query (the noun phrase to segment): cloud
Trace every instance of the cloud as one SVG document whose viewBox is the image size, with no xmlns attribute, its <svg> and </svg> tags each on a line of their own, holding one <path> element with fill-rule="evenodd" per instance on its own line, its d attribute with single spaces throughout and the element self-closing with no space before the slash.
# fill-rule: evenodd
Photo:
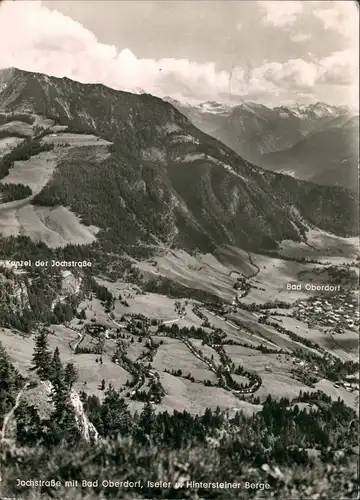
<svg viewBox="0 0 360 500">
<path fill-rule="evenodd" d="M 298 17 L 303 11 L 303 4 L 300 0 L 294 1 L 285 1 L 287 0 L 279 1 L 272 1 L 268 0 L 262 1 L 258 0 L 257 3 L 265 15 L 264 20 L 264 25 L 269 25 L 280 28 L 285 27 L 291 25 L 296 21 Z"/>
<path fill-rule="evenodd" d="M 336 52 L 320 60 L 320 82 L 323 83 L 348 86 L 358 85 L 359 76 L 358 71 L 358 54 L 356 50 L 350 49 Z"/>
<path fill-rule="evenodd" d="M 358 84 L 357 73 L 358 56 L 355 51 L 339 51 L 321 59 L 313 57 L 306 60 L 298 58 L 280 62 L 276 61 L 266 61 L 254 68 L 238 66 L 230 74 L 226 71 L 219 71 L 214 62 L 200 63 L 186 59 L 165 58 L 160 60 L 139 58 L 127 48 L 119 51 L 114 46 L 100 43 L 94 34 L 72 19 L 56 11 L 46 8 L 38 1 L 4 2 L 0 8 L 0 46 L 4 48 L 0 53 L 0 68 L 15 67 L 61 77 L 65 76 L 85 83 L 102 83 L 115 89 L 133 91 L 140 88 L 149 93 L 162 97 L 169 95 L 175 98 L 190 100 L 202 100 L 234 98 L 259 99 L 266 103 L 275 96 L 292 95 L 295 101 L 300 92 L 312 96 L 318 84 L 344 88 L 344 96 L 349 88 L 353 92 Z M 286 18 L 291 19 L 289 9 Z M 292 16 L 297 13 L 292 9 Z M 284 2 L 274 2 L 278 5 Z"/>
<path fill-rule="evenodd" d="M 297 33 L 299 34 L 294 34 L 290 36 L 291 41 L 292 41 L 295 43 L 302 43 L 311 39 L 312 37 L 313 36 L 309 33 Z"/>
<path fill-rule="evenodd" d="M 215 64 L 211 62 L 202 64 L 184 59 L 167 58 L 159 60 L 139 59 L 128 49 L 119 51 L 113 46 L 100 43 L 93 34 L 79 23 L 60 13 L 42 6 L 40 1 L 23 2 L 4 2 L 0 8 L 0 45 L 7 50 L 0 51 L 0 67 L 18 67 L 26 70 L 41 72 L 60 77 L 65 76 L 84 82 L 100 82 L 117 89 L 130 90 L 140 87 L 151 93 L 158 94 L 175 92 L 177 88 L 183 91 L 187 88 L 196 95 L 203 91 L 205 96 L 215 88 L 227 89 L 229 75 L 224 71 L 216 71 Z M 17 26 L 17 33 L 15 37 L 13 26 Z"/>
<path fill-rule="evenodd" d="M 262 96 L 271 94 L 279 97 L 291 94 L 295 101 L 299 94 L 310 97 L 314 96 L 318 100 L 323 99 L 321 95 L 326 87 L 329 90 L 342 91 L 344 103 L 346 99 L 351 106 L 355 106 L 358 101 L 358 92 L 359 84 L 357 63 L 358 59 L 356 51 L 350 49 L 332 53 L 324 58 L 316 59 L 313 55 L 309 61 L 299 58 L 281 62 L 268 61 L 251 71 L 246 80 L 245 75 L 245 70 L 239 69 L 235 72 L 237 82 L 232 84 L 233 93 L 239 92 L 246 98 L 250 99 L 254 93 Z"/>
<path fill-rule="evenodd" d="M 322 23 L 324 30 L 331 30 L 335 31 L 355 44 L 358 45 L 359 33 L 359 12 L 355 2 L 351 1 L 334 1 L 332 2 L 321 2 L 318 8 L 313 9 L 312 14 Z"/>
</svg>

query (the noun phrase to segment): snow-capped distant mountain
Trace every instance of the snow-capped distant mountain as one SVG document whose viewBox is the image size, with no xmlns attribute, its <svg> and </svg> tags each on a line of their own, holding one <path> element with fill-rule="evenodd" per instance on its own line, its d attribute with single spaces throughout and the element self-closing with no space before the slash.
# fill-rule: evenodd
<svg viewBox="0 0 360 500">
<path fill-rule="evenodd" d="M 233 107 L 225 104 L 214 101 L 207 101 L 203 103 L 200 103 L 197 107 L 197 108 L 206 113 L 221 114 L 226 114 L 230 113 Z"/>
<path fill-rule="evenodd" d="M 200 113 L 206 113 L 218 115 L 219 114 L 229 114 L 235 105 L 231 106 L 226 104 L 215 101 L 209 101 L 196 103 L 192 102 L 192 103 L 185 101 L 180 101 L 171 97 L 167 96 L 162 98 L 164 101 L 168 102 L 178 109 L 179 108 L 190 110 L 194 112 L 197 111 Z"/>
<path fill-rule="evenodd" d="M 170 103 L 179 111 L 187 117 L 192 123 L 203 131 L 212 135 L 215 130 L 220 127 L 223 122 L 231 113 L 234 107 L 215 101 L 211 101 L 201 102 L 196 104 L 177 100 L 168 96 L 163 98 L 163 100 Z"/>
<path fill-rule="evenodd" d="M 286 149 L 294 145 L 308 135 L 318 131 L 343 124 L 352 116 L 351 110 L 345 106 L 334 106 L 319 102 L 314 104 L 307 105 L 299 104 L 270 108 L 260 103 L 247 101 L 241 104 L 232 106 L 214 101 L 208 101 L 203 103 L 193 104 L 179 101 L 169 97 L 163 99 L 169 102 L 205 133 L 212 135 L 231 148 L 247 160 L 256 164 L 262 161 L 262 155 Z"/>
<path fill-rule="evenodd" d="M 287 107 L 287 109 L 302 120 L 307 119 L 317 118 L 321 119 L 327 117 L 336 117 L 342 114 L 351 114 L 350 108 L 346 106 L 334 106 L 326 104 L 321 102 L 316 102 L 318 103 L 308 105 L 298 104 L 292 105 Z"/>
</svg>

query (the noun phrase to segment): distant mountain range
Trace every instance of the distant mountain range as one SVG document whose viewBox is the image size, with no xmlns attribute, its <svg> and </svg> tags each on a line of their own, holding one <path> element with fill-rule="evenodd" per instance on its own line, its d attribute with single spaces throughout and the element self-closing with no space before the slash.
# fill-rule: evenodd
<svg viewBox="0 0 360 500">
<path fill-rule="evenodd" d="M 184 115 L 197 127 L 204 132 L 214 136 L 217 129 L 221 127 L 226 120 L 232 113 L 233 107 L 222 104 L 215 101 L 208 101 L 194 105 L 187 103 L 181 102 L 170 97 L 165 97 L 163 100 L 170 103 Z"/>
<path fill-rule="evenodd" d="M 94 148 L 58 146 L 56 151 L 59 161 L 53 176 L 31 202 L 37 206 L 57 207 L 65 206 L 80 217 L 84 224 L 101 228 L 96 236 L 114 250 L 120 245 L 163 244 L 208 251 L 227 243 L 247 249 L 274 249 L 282 239 L 291 239 L 298 241 L 304 237 L 308 223 L 339 235 L 353 235 L 357 233 L 357 225 L 353 215 L 356 210 L 356 196 L 347 190 L 339 187 L 320 186 L 259 168 L 245 160 L 231 149 L 214 138 L 201 131 L 171 104 L 148 94 L 137 95 L 113 90 L 99 84 L 84 84 L 65 78 L 61 79 L 14 69 L 0 72 L 0 81 L 5 84 L 0 95 L 0 112 L 8 115 L 14 113 L 32 116 L 45 118 L 38 139 L 39 127 L 32 128 L 32 137 L 27 141 L 45 140 L 54 125 L 62 125 L 73 134 L 93 134 L 112 143 L 106 157 L 98 157 Z M 222 119 L 227 112 L 229 123 L 233 120 L 249 136 L 245 123 L 253 123 L 260 139 L 264 130 L 271 136 L 271 116 L 281 114 L 259 105 L 244 105 L 232 110 L 219 109 L 211 115 Z M 259 153 L 284 142 L 263 138 Z M 203 105 L 205 115 L 216 105 Z M 290 144 L 296 134 L 288 132 L 287 140 Z M 285 122 L 277 127 L 286 134 Z M 291 120 L 300 124 L 300 118 L 292 115 Z"/>
<path fill-rule="evenodd" d="M 350 188 L 354 186 L 354 179 L 357 175 L 357 165 L 356 142 L 353 137 L 358 135 L 358 117 L 354 117 L 354 112 L 346 106 L 332 106 L 322 103 L 276 107 L 271 109 L 259 103 L 247 102 L 231 108 L 217 103 L 206 103 L 196 106 L 187 105 L 169 99 L 170 102 L 202 130 L 218 139 L 247 160 L 270 170 L 282 171 L 300 179 L 312 180 L 321 184 L 338 185 Z M 313 133 L 324 131 L 318 138 L 314 137 L 306 147 L 307 140 Z M 327 145 L 327 141 L 335 141 L 331 146 Z M 351 118 L 353 122 L 349 130 Z M 317 151 L 318 146 L 322 152 Z"/>
<path fill-rule="evenodd" d="M 338 185 L 351 189 L 358 190 L 359 125 L 359 116 L 348 119 L 343 123 L 344 117 L 340 116 L 331 121 L 331 127 L 310 134 L 290 148 L 280 151 L 263 155 L 259 164 L 271 170 L 295 176 L 300 179 L 309 180 L 324 185 Z"/>
</svg>

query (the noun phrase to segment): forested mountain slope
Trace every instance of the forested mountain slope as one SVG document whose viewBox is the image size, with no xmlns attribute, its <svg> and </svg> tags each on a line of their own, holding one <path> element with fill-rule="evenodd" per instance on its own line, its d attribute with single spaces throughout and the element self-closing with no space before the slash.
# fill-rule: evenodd
<svg viewBox="0 0 360 500">
<path fill-rule="evenodd" d="M 250 249 L 273 248 L 283 239 L 300 240 L 306 230 L 298 215 L 315 226 L 339 235 L 356 235 L 356 197 L 346 189 L 320 186 L 263 170 L 247 162 L 217 140 L 201 132 L 170 104 L 150 95 L 137 95 L 116 91 L 100 85 L 85 85 L 65 78 L 61 79 L 14 69 L 2 71 L 0 78 L 4 83 L 0 98 L 0 108 L 7 113 L 13 112 L 40 115 L 59 125 L 67 126 L 67 132 L 92 134 L 112 142 L 107 158 L 89 157 L 82 149 L 70 147 L 49 181 L 35 197 L 33 203 L 40 205 L 69 207 L 80 216 L 85 224 L 101 228 L 97 238 L 118 245 L 158 244 L 163 243 L 193 249 L 209 250 L 220 244 L 228 243 Z"/>
</svg>

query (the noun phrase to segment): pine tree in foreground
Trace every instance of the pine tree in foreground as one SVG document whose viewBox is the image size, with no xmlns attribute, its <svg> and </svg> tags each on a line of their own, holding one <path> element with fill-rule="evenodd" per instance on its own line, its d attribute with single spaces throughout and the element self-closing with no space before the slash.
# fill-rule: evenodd
<svg viewBox="0 0 360 500">
<path fill-rule="evenodd" d="M 155 429 L 156 417 L 154 407 L 148 400 L 144 405 L 140 414 L 138 427 L 137 434 L 137 439 L 141 442 L 148 442 L 151 438 L 154 433 Z"/>
<path fill-rule="evenodd" d="M 101 409 L 102 432 L 104 436 L 115 438 L 119 435 L 122 436 L 128 435 L 131 431 L 133 419 L 125 401 L 116 390 L 110 387 L 106 391 L 104 400 Z"/>
<path fill-rule="evenodd" d="M 35 344 L 32 361 L 34 369 L 35 369 L 42 380 L 48 380 L 51 370 L 51 353 L 48 347 L 47 332 L 44 328 L 36 336 L 35 340 Z"/>
<path fill-rule="evenodd" d="M 69 388 L 65 381 L 64 374 L 61 377 L 53 381 L 52 401 L 54 406 L 54 410 L 50 416 L 48 423 L 48 445 L 57 445 L 62 442 L 74 443 L 79 441 L 81 438 L 81 431 L 78 424 L 74 408 L 71 402 Z"/>
<path fill-rule="evenodd" d="M 50 375 L 50 380 L 53 382 L 57 380 L 58 380 L 64 376 L 64 372 L 60 356 L 60 352 L 58 347 L 56 347 L 52 357 Z"/>
<path fill-rule="evenodd" d="M 69 362 L 66 366 L 65 368 L 64 375 L 64 379 L 67 386 L 71 389 L 73 385 L 78 379 L 78 372 L 74 364 Z"/>
<path fill-rule="evenodd" d="M 16 395 L 22 384 L 22 378 L 10 362 L 8 354 L 0 341 L 0 427 L 5 415 L 14 404 Z"/>
<path fill-rule="evenodd" d="M 41 420 L 37 409 L 34 405 L 30 405 L 24 400 L 15 411 L 16 421 L 16 434 L 17 442 L 22 446 L 32 446 L 39 445 L 42 440 L 42 436 L 43 432 Z"/>
</svg>

